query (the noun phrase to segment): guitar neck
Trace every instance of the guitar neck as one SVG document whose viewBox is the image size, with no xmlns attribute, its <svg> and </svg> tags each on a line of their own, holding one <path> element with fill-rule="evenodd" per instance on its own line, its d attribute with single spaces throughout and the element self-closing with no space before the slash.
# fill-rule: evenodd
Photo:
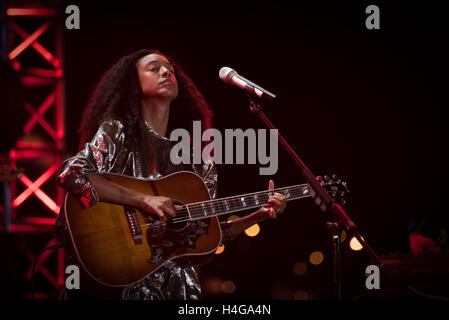
<svg viewBox="0 0 449 320">
<path fill-rule="evenodd" d="M 310 189 L 308 184 L 302 184 L 293 186 L 240 195 L 201 202 L 193 203 L 185 205 L 191 220 L 195 220 L 237 212 L 254 208 L 258 208 L 268 204 L 269 197 L 275 193 L 279 193 L 284 195 L 288 201 L 309 197 L 310 195 Z"/>
</svg>

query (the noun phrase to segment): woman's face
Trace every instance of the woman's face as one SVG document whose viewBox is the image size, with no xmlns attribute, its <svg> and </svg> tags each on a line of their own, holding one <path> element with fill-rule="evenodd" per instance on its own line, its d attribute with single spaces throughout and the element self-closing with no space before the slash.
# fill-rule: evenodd
<svg viewBox="0 0 449 320">
<path fill-rule="evenodd" d="M 150 97 L 161 98 L 166 97 L 170 102 L 176 98 L 178 94 L 178 87 L 177 80 L 174 73 L 174 68 L 167 58 L 161 55 L 154 53 L 141 57 L 137 64 L 137 70 L 139 79 L 144 97 Z"/>
</svg>

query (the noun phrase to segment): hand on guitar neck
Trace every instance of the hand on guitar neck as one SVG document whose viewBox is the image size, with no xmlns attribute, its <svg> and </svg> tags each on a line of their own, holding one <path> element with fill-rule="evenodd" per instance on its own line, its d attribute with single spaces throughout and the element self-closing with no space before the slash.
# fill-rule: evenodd
<svg viewBox="0 0 449 320">
<path fill-rule="evenodd" d="M 233 236 L 237 236 L 253 225 L 261 222 L 271 218 L 275 218 L 285 210 L 287 201 L 286 197 L 283 194 L 275 193 L 268 198 L 268 205 L 263 206 L 256 211 L 250 214 L 243 217 L 238 218 L 228 222 L 232 224 L 230 229 L 233 235 Z M 274 181 L 270 179 L 268 190 L 274 190 Z"/>
<path fill-rule="evenodd" d="M 276 218 L 278 214 L 282 213 L 285 210 L 287 201 L 285 196 L 279 193 L 274 193 L 274 195 L 269 197 L 268 201 L 269 205 L 264 206 L 260 208 L 257 212 L 268 213 L 267 217 L 272 218 Z M 273 190 L 275 189 L 273 180 L 270 180 L 268 190 Z"/>
</svg>

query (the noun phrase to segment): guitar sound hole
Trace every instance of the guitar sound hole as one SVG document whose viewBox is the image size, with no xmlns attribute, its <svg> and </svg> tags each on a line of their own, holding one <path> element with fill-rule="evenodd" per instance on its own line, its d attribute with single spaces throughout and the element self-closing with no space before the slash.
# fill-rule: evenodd
<svg viewBox="0 0 449 320">
<path fill-rule="evenodd" d="M 181 221 L 183 222 L 176 221 L 176 216 L 175 219 L 171 219 L 167 220 L 167 228 L 174 230 L 181 230 L 187 227 L 187 226 L 189 222 L 187 221 Z"/>
<path fill-rule="evenodd" d="M 178 211 L 176 216 L 172 219 L 168 219 L 167 222 L 167 228 L 178 231 L 184 229 L 188 226 L 189 222 L 188 218 L 186 215 L 186 211 L 184 210 L 180 210 L 182 211 Z M 174 201 L 172 202 L 176 205 L 184 205 L 184 204 L 178 201 Z"/>
</svg>

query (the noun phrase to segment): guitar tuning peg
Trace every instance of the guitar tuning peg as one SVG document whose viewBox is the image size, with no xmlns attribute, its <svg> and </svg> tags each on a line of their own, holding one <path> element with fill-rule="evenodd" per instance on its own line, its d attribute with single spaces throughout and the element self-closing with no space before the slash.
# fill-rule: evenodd
<svg viewBox="0 0 449 320">
<path fill-rule="evenodd" d="M 336 181 L 338 180 L 338 176 L 335 174 L 333 174 L 332 177 L 333 180 Z"/>
<path fill-rule="evenodd" d="M 327 181 L 329 180 L 329 176 L 328 175 L 324 175 L 324 180 Z"/>
<path fill-rule="evenodd" d="M 322 177 L 321 176 L 317 176 L 316 179 L 316 181 L 321 182 L 322 181 Z"/>
</svg>

